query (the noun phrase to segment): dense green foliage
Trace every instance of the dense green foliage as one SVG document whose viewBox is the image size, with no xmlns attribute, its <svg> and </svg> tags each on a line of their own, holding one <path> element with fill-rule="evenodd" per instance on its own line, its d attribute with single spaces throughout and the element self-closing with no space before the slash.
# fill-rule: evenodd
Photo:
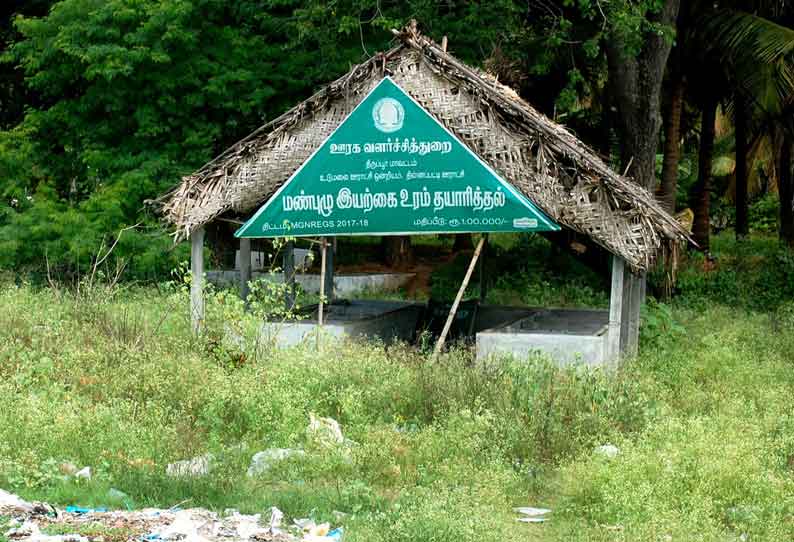
<svg viewBox="0 0 794 542">
<path fill-rule="evenodd" d="M 434 363 L 409 348 L 347 342 L 318 357 L 313 344 L 279 353 L 225 338 L 229 322 L 246 323 L 239 304 L 222 292 L 209 296 L 207 331 L 200 339 L 189 333 L 186 295 L 181 287 L 107 289 L 99 283 L 75 293 L 1 283 L 0 302 L 0 487 L 60 504 L 166 506 L 189 499 L 192 505 L 257 512 L 276 504 L 292 517 L 313 516 L 336 523 L 334 509 L 353 514 L 343 520 L 349 540 L 520 540 L 532 535 L 542 540 L 634 540 L 679 539 L 726 540 L 746 533 L 754 540 L 786 540 L 793 536 L 791 407 L 794 305 L 789 301 L 770 311 L 750 312 L 709 287 L 699 290 L 690 276 L 690 287 L 673 306 L 652 303 L 645 314 L 641 355 L 610 375 L 598 370 L 555 367 L 541 359 L 471 364 L 471 352 L 457 348 Z M 310 413 L 337 418 L 354 445 L 348 450 L 316 448 L 305 432 Z M 251 479 L 244 474 L 252 453 L 270 447 L 303 447 L 309 456 L 286 461 L 262 477 Z M 215 454 L 216 467 L 207 478 L 180 480 L 165 476 L 165 464 L 207 452 Z M 551 505 L 554 518 L 544 527 L 515 523 L 511 506 Z M 64 460 L 95 468 L 92 481 L 65 481 L 57 467 Z M 756 241 L 759 265 L 745 271 L 759 284 L 768 252 Z M 622 452 L 612 460 L 593 454 L 594 446 L 615 443 Z M 132 496 L 127 504 L 108 499 L 110 486 Z M 731 255 L 735 245 L 720 242 Z"/>
<path fill-rule="evenodd" d="M 369 0 L 339 2 L 283 0 L 145 0 L 64 0 L 23 2 L 5 12 L 2 30 L 8 45 L 0 65 L 9 99 L 5 130 L 0 132 L 0 267 L 43 271 L 47 262 L 57 270 L 73 274 L 87 271 L 102 246 L 111 243 L 122 228 L 138 224 L 123 235 L 113 255 L 128 260 L 128 278 L 162 279 L 179 258 L 146 201 L 160 195 L 218 152 L 366 57 L 389 47 L 390 29 L 401 27 L 414 16 L 431 37 L 450 36 L 451 50 L 466 62 L 485 64 L 503 80 L 517 87 L 547 114 L 559 116 L 594 142 L 605 139 L 600 123 L 606 71 L 602 45 L 611 36 L 619 36 L 631 51 L 639 50 L 644 35 L 673 30 L 654 26 L 646 17 L 660 7 L 657 1 L 576 2 L 550 8 L 511 1 L 443 3 L 427 0 L 388 2 Z"/>
<path fill-rule="evenodd" d="M 412 9 L 423 11 L 431 21 L 443 19 L 433 2 L 393 8 L 362 24 L 357 17 L 369 8 L 355 5 L 333 7 L 296 2 L 244 1 L 231 3 L 215 0 L 193 1 L 65 0 L 56 3 L 44 18 L 17 18 L 14 24 L 21 37 L 5 54 L 5 62 L 25 74 L 26 85 L 38 98 L 18 124 L 0 135 L 0 267 L 43 269 L 45 254 L 52 264 L 66 271 L 85 270 L 103 242 L 107 243 L 123 227 L 142 222 L 140 229 L 124 233 L 116 254 L 132 259 L 130 270 L 143 278 L 164 276 L 176 260 L 162 257 L 169 242 L 143 203 L 173 186 L 178 179 L 242 136 L 295 103 L 363 57 L 367 43 L 374 51 L 386 47 L 387 27 L 400 26 Z M 479 38 L 494 37 L 505 28 L 479 25 L 482 33 L 457 42 L 462 49 L 471 51 Z M 471 11 L 471 18 L 492 18 L 495 12 Z M 468 20 L 457 17 L 443 18 L 462 28 Z"/>
<path fill-rule="evenodd" d="M 763 238 L 751 243 L 738 242 L 727 235 L 715 237 L 713 245 L 714 261 L 708 262 L 699 254 L 692 254 L 680 272 L 677 287 L 684 298 L 681 302 L 694 303 L 703 308 L 715 302 L 743 309 L 767 311 L 773 311 L 794 299 L 794 252 L 780 245 L 774 238 Z"/>
<path fill-rule="evenodd" d="M 27 85 L 40 96 L 41 105 L 28 110 L 20 125 L 0 134 L 0 169 L 2 200 L 0 226 L 1 266 L 41 266 L 44 253 L 60 267 L 84 270 L 106 236 L 112 236 L 122 227 L 143 221 L 144 229 L 125 233 L 119 253 L 144 260 L 131 268 L 160 276 L 173 266 L 173 259 L 161 258 L 168 246 L 167 237 L 158 233 L 153 217 L 143 209 L 144 200 L 161 194 L 183 175 L 293 101 L 295 95 L 307 94 L 318 80 L 324 80 L 340 70 L 340 59 L 318 64 L 309 52 L 310 44 L 284 55 L 293 36 L 276 13 L 262 16 L 255 3 L 236 3 L 234 7 L 219 1 L 183 1 L 149 2 L 69 0 L 56 3 L 46 18 L 17 18 L 16 27 L 23 36 L 5 55 L 6 62 L 16 63 L 26 76 Z"/>
</svg>

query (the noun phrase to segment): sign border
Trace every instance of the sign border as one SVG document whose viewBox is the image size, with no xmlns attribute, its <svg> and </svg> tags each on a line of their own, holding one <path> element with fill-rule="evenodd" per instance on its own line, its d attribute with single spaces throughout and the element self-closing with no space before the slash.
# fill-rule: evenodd
<svg viewBox="0 0 794 542">
<path fill-rule="evenodd" d="M 541 220 L 553 231 L 560 231 L 561 227 L 550 219 L 545 213 L 499 174 L 416 100 L 411 95 L 389 76 L 385 76 L 379 80 L 310 155 L 273 194 L 265 204 L 234 233 L 235 239 L 243 236 L 242 232 L 262 214 L 266 211 L 279 195 L 295 178 L 336 133 L 363 104 L 371 94 L 387 80 L 396 87 L 410 100 L 473 157 L 511 193 L 538 215 Z M 351 236 L 402 236 L 468 233 L 520 233 L 521 230 L 488 232 L 480 230 L 469 231 L 463 230 L 441 230 L 443 231 L 401 232 L 367 232 L 336 234 L 329 234 L 340 237 Z M 307 237 L 314 237 L 318 234 L 290 234 L 286 231 L 284 235 L 262 236 L 246 236 L 250 238 Z"/>
</svg>

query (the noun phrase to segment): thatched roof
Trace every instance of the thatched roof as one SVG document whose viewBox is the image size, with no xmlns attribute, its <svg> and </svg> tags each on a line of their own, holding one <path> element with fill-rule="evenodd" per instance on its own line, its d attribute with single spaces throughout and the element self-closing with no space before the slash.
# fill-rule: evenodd
<svg viewBox="0 0 794 542">
<path fill-rule="evenodd" d="M 400 43 L 388 52 L 373 57 L 284 114 L 260 128 L 191 175 L 184 177 L 180 185 L 162 198 L 164 218 L 175 226 L 177 240 L 186 237 L 195 229 L 221 216 L 248 216 L 266 202 L 384 76 L 388 75 L 486 162 L 559 224 L 585 235 L 608 250 L 624 258 L 634 270 L 647 270 L 661 248 L 687 240 L 688 234 L 674 218 L 664 211 L 646 190 L 610 169 L 599 157 L 568 130 L 544 116 L 493 77 L 460 62 L 412 26 L 396 34 Z"/>
</svg>

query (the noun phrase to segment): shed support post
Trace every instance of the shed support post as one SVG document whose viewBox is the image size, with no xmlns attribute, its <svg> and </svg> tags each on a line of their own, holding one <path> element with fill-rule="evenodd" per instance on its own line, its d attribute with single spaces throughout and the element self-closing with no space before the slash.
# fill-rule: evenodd
<svg viewBox="0 0 794 542">
<path fill-rule="evenodd" d="M 285 307 L 287 311 L 291 311 L 295 305 L 295 293 L 296 289 L 295 284 L 294 246 L 294 241 L 290 240 L 284 244 L 283 261 L 283 269 L 284 281 L 286 285 L 285 296 Z"/>
<path fill-rule="evenodd" d="M 637 275 L 632 275 L 632 282 L 633 280 L 631 301 L 629 305 L 629 319 L 627 343 L 625 354 L 628 356 L 636 356 L 638 352 L 640 318 L 641 308 L 645 301 L 646 285 L 646 278 L 644 273 Z"/>
<path fill-rule="evenodd" d="M 324 289 L 320 292 L 324 295 L 326 303 L 330 304 L 334 298 L 334 262 L 336 242 L 336 238 L 328 238 L 326 244 L 326 257 L 324 283 Z"/>
<path fill-rule="evenodd" d="M 621 334 L 622 324 L 625 267 L 623 259 L 613 255 L 612 260 L 611 286 L 610 293 L 609 316 L 607 343 L 607 359 L 608 363 L 615 363 L 619 361 L 621 350 Z"/>
<path fill-rule="evenodd" d="M 247 307 L 247 300 L 249 292 L 249 283 L 251 279 L 251 242 L 250 238 L 240 238 L 239 243 L 240 273 L 240 295 Z"/>
<path fill-rule="evenodd" d="M 628 357 L 635 356 L 638 352 L 638 347 L 640 316 L 641 307 L 644 302 L 645 292 L 645 274 L 636 275 L 626 268 L 624 274 L 623 307 L 621 321 L 621 333 L 620 348 L 622 357 Z"/>
<path fill-rule="evenodd" d="M 327 259 L 328 243 L 325 237 L 321 237 L 321 259 L 320 282 L 320 293 L 321 293 L 318 306 L 318 322 L 316 340 L 316 347 L 319 352 L 321 343 L 321 337 L 324 315 L 324 311 L 325 297 L 323 293 L 325 289 L 325 282 Z"/>
<path fill-rule="evenodd" d="M 204 265 L 203 256 L 204 236 L 205 232 L 203 227 L 199 227 L 190 234 L 191 243 L 191 323 L 194 333 L 198 334 L 201 330 L 204 319 L 204 292 L 203 288 L 204 276 Z"/>
</svg>

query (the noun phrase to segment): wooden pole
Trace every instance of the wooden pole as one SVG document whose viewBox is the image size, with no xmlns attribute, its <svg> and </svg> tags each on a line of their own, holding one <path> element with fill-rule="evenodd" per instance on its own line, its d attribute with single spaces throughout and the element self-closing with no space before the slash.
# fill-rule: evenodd
<svg viewBox="0 0 794 542">
<path fill-rule="evenodd" d="M 485 242 L 485 237 L 481 237 L 476 247 L 471 261 L 456 297 L 451 308 L 444 327 L 436 345 L 433 354 L 432 359 L 436 359 L 443 347 L 448 333 L 450 329 L 459 305 L 467 287 Z"/>
<path fill-rule="evenodd" d="M 321 288 L 321 293 L 325 294 L 325 301 L 330 304 L 334 299 L 334 282 L 336 243 L 336 239 L 335 237 L 331 240 L 326 242 L 325 257 L 326 259 L 324 277 L 324 288 Z"/>
<path fill-rule="evenodd" d="M 191 289 L 190 293 L 191 303 L 191 324 L 194 333 L 198 334 L 201 330 L 204 319 L 204 298 L 203 291 L 204 269 L 203 254 L 204 236 L 205 232 L 202 226 L 193 231 L 190 236 L 191 242 Z"/>
<path fill-rule="evenodd" d="M 318 351 L 320 344 L 320 336 L 323 324 L 324 311 L 325 289 L 326 258 L 327 256 L 327 246 L 326 237 L 321 237 L 321 260 L 320 283 L 320 298 L 318 308 L 317 344 Z"/>
<path fill-rule="evenodd" d="M 296 289 L 295 284 L 294 246 L 294 241 L 289 240 L 285 243 L 284 248 L 282 269 L 283 267 L 284 280 L 286 285 L 285 298 L 285 304 L 286 310 L 291 311 L 295 305 L 295 293 Z"/>
<path fill-rule="evenodd" d="M 251 242 L 250 238 L 240 238 L 239 243 L 240 286 L 240 294 L 241 298 L 248 307 L 247 299 L 249 292 L 249 283 L 251 279 Z"/>
<path fill-rule="evenodd" d="M 487 287 L 485 277 L 485 269 L 484 269 L 488 247 L 489 237 L 489 233 L 484 233 L 483 238 L 485 239 L 483 251 L 479 264 L 479 289 L 480 293 L 479 297 L 480 303 L 484 303 L 486 296 L 487 291 Z"/>
</svg>

